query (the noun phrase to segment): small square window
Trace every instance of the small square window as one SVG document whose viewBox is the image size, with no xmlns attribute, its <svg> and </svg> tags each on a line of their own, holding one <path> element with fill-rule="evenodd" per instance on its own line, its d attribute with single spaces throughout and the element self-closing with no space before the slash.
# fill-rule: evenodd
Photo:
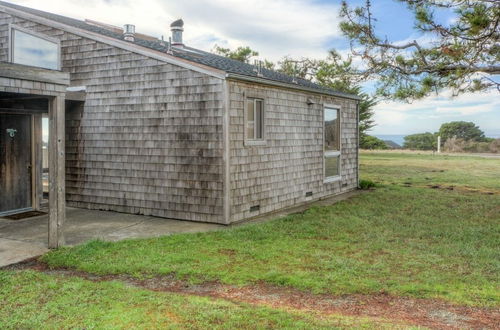
<svg viewBox="0 0 500 330">
<path fill-rule="evenodd" d="M 246 140 L 263 140 L 264 136 L 264 103 L 262 99 L 252 98 L 248 98 L 246 101 Z"/>
</svg>

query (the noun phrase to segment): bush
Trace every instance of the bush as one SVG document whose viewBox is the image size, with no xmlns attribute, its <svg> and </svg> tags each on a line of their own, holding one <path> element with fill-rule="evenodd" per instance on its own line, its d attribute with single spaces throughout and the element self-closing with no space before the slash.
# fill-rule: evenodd
<svg viewBox="0 0 500 330">
<path fill-rule="evenodd" d="M 404 141 L 403 148 L 407 149 L 420 150 L 435 150 L 437 145 L 437 137 L 431 133 L 427 132 L 423 133 L 410 135 L 404 137 Z"/>
<path fill-rule="evenodd" d="M 445 123 L 441 125 L 438 133 L 441 137 L 442 141 L 445 142 L 449 139 L 455 137 L 467 141 L 471 140 L 478 142 L 487 142 L 483 131 L 477 126 L 473 122 L 455 121 L 453 122 Z"/>
<path fill-rule="evenodd" d="M 499 139 L 495 139 L 490 143 L 489 148 L 489 152 L 494 153 L 500 153 L 500 137 Z"/>
<path fill-rule="evenodd" d="M 382 140 L 376 137 L 364 134 L 363 134 L 360 139 L 360 148 L 363 149 L 380 149 L 384 150 L 388 148 L 387 144 Z"/>
<path fill-rule="evenodd" d="M 361 179 L 359 182 L 359 188 L 363 190 L 367 190 L 371 188 L 374 188 L 376 185 L 373 181 L 364 179 Z"/>
<path fill-rule="evenodd" d="M 443 147 L 443 151 L 448 152 L 454 152 L 461 153 L 459 152 L 482 153 L 486 153 L 490 152 L 492 153 L 496 153 L 500 152 L 500 139 L 493 140 L 492 142 L 481 142 L 461 139 L 456 137 L 453 137 L 446 140 Z"/>
</svg>

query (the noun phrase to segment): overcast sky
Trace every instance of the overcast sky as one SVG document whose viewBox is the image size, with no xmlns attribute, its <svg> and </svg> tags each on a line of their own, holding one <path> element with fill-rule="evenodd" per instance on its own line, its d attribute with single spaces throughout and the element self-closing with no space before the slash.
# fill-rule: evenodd
<svg viewBox="0 0 500 330">
<path fill-rule="evenodd" d="M 340 0 L 123 0 L 19 0 L 10 2 L 80 19 L 92 19 L 120 26 L 124 24 L 135 24 L 137 32 L 168 38 L 170 34 L 169 25 L 174 19 L 181 18 L 185 21 L 184 41 L 190 46 L 210 51 L 215 44 L 226 47 L 248 46 L 260 52 L 261 57 L 276 61 L 286 55 L 294 57 L 325 57 L 329 49 L 335 48 L 342 52 L 347 52 L 348 44 L 338 28 L 338 12 Z M 456 120 L 474 121 L 490 136 L 500 136 L 500 93 L 492 92 L 449 98 L 446 93 L 409 104 L 390 102 L 382 102 L 377 106 L 375 118 L 377 125 L 372 134 L 407 134 L 437 130 L 441 123 Z M 372 2 L 379 31 L 393 41 L 420 38 L 412 29 L 411 17 L 402 5 L 392 0 L 378 0 Z M 442 19 L 453 19 L 444 15 Z M 361 1 L 348 1 L 354 4 Z"/>
</svg>

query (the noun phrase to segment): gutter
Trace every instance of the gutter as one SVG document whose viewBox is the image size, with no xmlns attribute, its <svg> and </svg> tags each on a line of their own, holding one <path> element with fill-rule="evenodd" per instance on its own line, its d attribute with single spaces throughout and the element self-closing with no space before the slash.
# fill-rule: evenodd
<svg viewBox="0 0 500 330">
<path fill-rule="evenodd" d="M 326 95 L 344 98 L 360 101 L 361 99 L 358 95 L 346 94 L 338 92 L 325 90 L 319 90 L 314 88 L 281 82 L 276 81 L 264 78 L 257 77 L 239 74 L 233 73 L 226 73 L 226 79 L 230 79 L 239 80 L 257 83 L 273 86 L 281 87 L 303 91 L 324 95 Z"/>
</svg>

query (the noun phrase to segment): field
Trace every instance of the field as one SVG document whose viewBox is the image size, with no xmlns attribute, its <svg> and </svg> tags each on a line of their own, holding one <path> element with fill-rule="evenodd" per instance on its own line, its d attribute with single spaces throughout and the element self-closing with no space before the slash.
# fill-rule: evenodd
<svg viewBox="0 0 500 330">
<path fill-rule="evenodd" d="M 263 223 L 252 224 L 209 233 L 175 235 L 151 239 L 131 240 L 114 243 L 95 241 L 76 247 L 57 250 L 44 256 L 35 265 L 0 271 L 0 318 L 0 328 L 23 328 L 56 325 L 63 327 L 134 327 L 145 328 L 170 326 L 176 328 L 267 328 L 304 328 L 310 321 L 314 327 L 378 327 L 397 328 L 415 326 L 444 327 L 490 326 L 499 321 L 500 288 L 500 160 L 469 157 L 382 153 L 362 155 L 361 177 L 376 182 L 375 189 L 330 206 L 316 206 L 303 213 Z"/>
</svg>

